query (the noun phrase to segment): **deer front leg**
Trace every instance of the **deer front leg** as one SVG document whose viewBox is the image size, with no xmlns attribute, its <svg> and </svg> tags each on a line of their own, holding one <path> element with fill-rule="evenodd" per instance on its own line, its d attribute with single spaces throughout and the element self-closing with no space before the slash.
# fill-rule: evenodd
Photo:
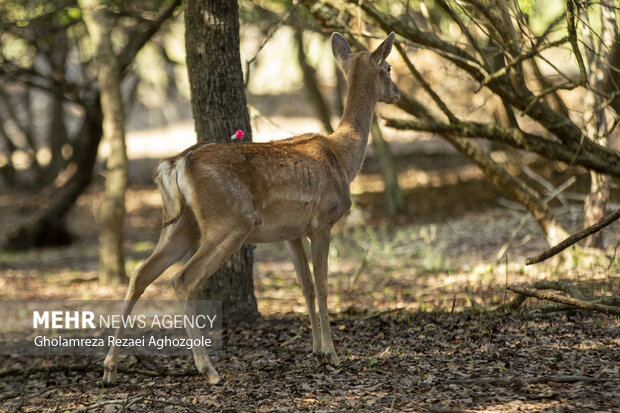
<svg viewBox="0 0 620 413">
<path fill-rule="evenodd" d="M 328 291 L 327 276 L 328 265 L 327 267 L 330 239 L 330 229 L 320 229 L 311 234 L 311 246 L 316 292 L 318 302 L 321 337 L 321 350 L 317 355 L 319 362 L 328 361 L 337 366 L 340 362 L 335 350 L 332 339 L 328 315 L 327 298 Z"/>
<path fill-rule="evenodd" d="M 315 288 L 310 271 L 306 254 L 303 245 L 303 239 L 299 239 L 291 240 L 286 243 L 291 256 L 303 292 L 309 315 L 311 326 L 313 342 L 313 353 L 317 353 L 321 351 L 321 337 L 319 324 L 317 319 L 315 303 Z"/>
</svg>

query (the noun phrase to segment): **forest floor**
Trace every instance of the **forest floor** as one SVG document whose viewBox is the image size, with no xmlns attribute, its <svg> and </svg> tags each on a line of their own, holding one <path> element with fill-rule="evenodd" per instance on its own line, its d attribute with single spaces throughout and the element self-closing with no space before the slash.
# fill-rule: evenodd
<svg viewBox="0 0 620 413">
<path fill-rule="evenodd" d="M 406 203 L 405 212 L 392 224 L 383 217 L 380 175 L 371 156 L 353 187 L 354 208 L 335 228 L 330 254 L 329 304 L 335 345 L 343 361 L 339 367 L 318 366 L 311 356 L 311 333 L 303 299 L 292 266 L 280 244 L 258 246 L 255 251 L 255 290 L 263 320 L 225 329 L 222 354 L 213 359 L 223 381 L 211 387 L 196 372 L 190 357 L 121 358 L 118 386 L 101 387 L 102 358 L 0 356 L 0 411 L 193 411 L 332 411 L 537 412 L 620 412 L 620 320 L 616 317 L 573 311 L 550 311 L 546 304 L 530 299 L 516 312 L 491 311 L 514 298 L 505 286 L 545 280 L 567 280 L 590 296 L 620 294 L 620 265 L 615 253 L 620 239 L 617 223 L 606 231 L 609 250 L 575 255 L 567 260 L 526 267 L 523 259 L 546 248 L 537 224 L 526 220 L 504 255 L 498 259 L 498 252 L 523 220 L 523 210 L 501 197 L 459 156 L 444 153 L 408 154 L 402 150 L 398 163 Z M 121 299 L 127 286 L 102 287 L 97 284 L 97 236 L 95 212 L 101 199 L 100 183 L 80 198 L 70 218 L 70 228 L 79 235 L 78 242 L 67 247 L 15 253 L 0 252 L 0 299 Z M 127 200 L 126 252 L 129 271 L 146 258 L 156 243 L 161 219 L 159 195 L 149 181 L 154 159 L 132 160 L 132 184 Z M 577 231 L 581 225 L 580 199 L 585 179 L 582 175 L 553 207 L 568 232 Z M 32 193 L 0 194 L 0 227 L 7 228 L 16 218 L 15 205 L 27 205 Z M 169 280 L 178 266 L 171 268 L 144 293 L 146 299 L 175 299 Z M 555 184 L 563 182 L 565 176 L 542 165 L 537 170 Z"/>
</svg>

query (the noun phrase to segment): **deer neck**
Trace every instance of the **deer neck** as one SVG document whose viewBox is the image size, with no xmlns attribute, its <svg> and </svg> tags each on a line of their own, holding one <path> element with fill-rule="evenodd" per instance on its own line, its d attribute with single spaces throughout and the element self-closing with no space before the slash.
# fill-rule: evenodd
<svg viewBox="0 0 620 413">
<path fill-rule="evenodd" d="M 374 87 L 369 87 L 367 90 L 362 87 L 349 87 L 349 89 L 345 103 L 343 116 L 338 127 L 331 136 L 334 143 L 333 149 L 343 168 L 349 182 L 350 183 L 359 172 L 365 156 L 371 124 L 376 102 Z"/>
</svg>

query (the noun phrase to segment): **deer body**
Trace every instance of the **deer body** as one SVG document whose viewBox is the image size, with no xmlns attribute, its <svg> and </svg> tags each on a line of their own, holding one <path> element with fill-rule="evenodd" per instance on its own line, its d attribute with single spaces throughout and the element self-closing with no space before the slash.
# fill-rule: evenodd
<svg viewBox="0 0 620 413">
<path fill-rule="evenodd" d="M 204 143 L 192 146 L 176 156 L 162 161 L 155 170 L 155 179 L 162 194 L 164 209 L 164 224 L 156 250 L 132 275 L 122 310 L 123 316 L 127 316 L 145 288 L 198 243 L 199 249 L 173 278 L 174 288 L 184 313 L 190 314 L 198 288 L 245 242 L 256 243 L 286 241 L 307 305 L 313 334 L 313 352 L 321 362 L 339 363 L 333 344 L 329 325 L 327 303 L 327 262 L 331 226 L 351 208 L 349 185 L 360 169 L 366 150 L 370 125 L 377 100 L 394 104 L 400 93 L 389 77 L 389 66 L 385 60 L 391 49 L 394 38 L 393 32 L 374 52 L 352 53 L 346 40 L 336 32 L 332 37 L 332 52 L 349 78 L 349 88 L 341 124 L 332 135 L 304 134 L 276 142 L 223 144 Z M 192 347 L 194 359 L 199 372 L 204 373 L 210 383 L 217 383 L 220 377 L 211 364 L 205 348 Z M 118 347 L 112 346 L 104 364 L 104 384 L 111 384 L 117 376 Z M 302 242 L 303 237 L 310 237 L 314 278 L 310 272 L 308 261 Z M 189 338 L 197 338 L 200 331 L 187 327 Z M 114 337 L 119 338 L 124 330 L 117 329 Z"/>
<path fill-rule="evenodd" d="M 182 198 L 177 203 L 187 203 L 193 211 L 200 211 L 203 206 L 207 208 L 199 219 L 206 221 L 206 227 L 211 217 L 224 217 L 228 220 L 242 221 L 253 228 L 247 237 L 246 242 L 260 243 L 281 241 L 308 236 L 322 223 L 333 225 L 350 207 L 349 183 L 338 161 L 330 147 L 328 138 L 317 134 L 305 134 L 282 141 L 270 143 L 205 144 L 199 145 L 177 156 L 161 162 L 156 171 L 156 179 L 165 191 L 177 194 Z M 176 175 L 181 184 L 170 178 L 170 174 Z M 205 204 L 204 200 L 218 201 Z M 179 188 L 168 188 L 177 184 Z M 170 210 L 171 215 L 179 212 Z"/>
</svg>

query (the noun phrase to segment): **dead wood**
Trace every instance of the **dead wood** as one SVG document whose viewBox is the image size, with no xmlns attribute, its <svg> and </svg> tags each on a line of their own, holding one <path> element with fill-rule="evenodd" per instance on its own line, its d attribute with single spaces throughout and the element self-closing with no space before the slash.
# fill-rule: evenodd
<svg viewBox="0 0 620 413">
<path fill-rule="evenodd" d="M 565 293 L 571 297 L 580 300 L 584 300 L 588 301 L 585 296 L 580 289 L 573 285 L 567 281 L 563 280 L 551 281 L 546 280 L 542 280 L 534 283 L 529 286 L 535 288 L 539 290 L 556 290 L 561 291 Z"/>
<path fill-rule="evenodd" d="M 578 233 L 574 234 L 555 246 L 546 250 L 540 254 L 534 257 L 530 257 L 526 259 L 525 264 L 529 265 L 541 262 L 551 257 L 556 255 L 565 249 L 581 240 L 611 224 L 620 218 L 620 209 L 617 210 L 608 215 L 593 225 Z"/>
<path fill-rule="evenodd" d="M 513 286 L 509 286 L 508 289 L 522 295 L 533 297 L 540 299 L 551 301 L 563 304 L 571 305 L 578 308 L 604 313 L 605 314 L 620 315 L 620 308 L 616 307 L 587 301 L 570 297 L 563 296 L 547 291 L 542 291 L 531 287 Z"/>
</svg>

